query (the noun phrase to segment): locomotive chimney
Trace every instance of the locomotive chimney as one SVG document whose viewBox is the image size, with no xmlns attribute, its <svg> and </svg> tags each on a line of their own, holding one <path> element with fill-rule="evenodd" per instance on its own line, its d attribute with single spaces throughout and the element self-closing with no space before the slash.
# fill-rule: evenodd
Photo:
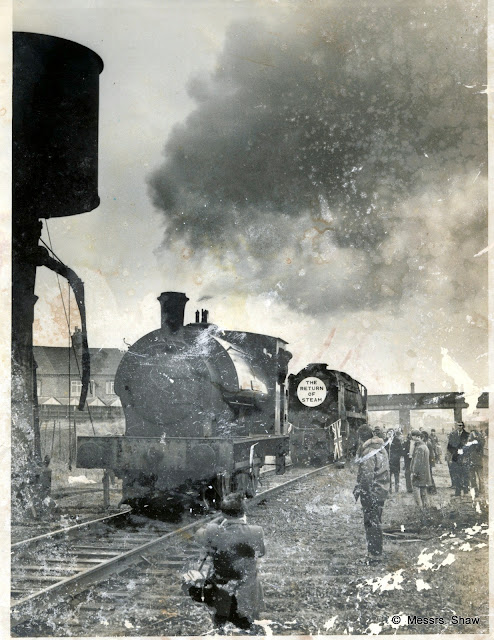
<svg viewBox="0 0 494 640">
<path fill-rule="evenodd" d="M 187 296 L 183 293 L 177 292 L 162 292 L 160 296 L 157 298 L 161 306 L 161 329 L 168 329 L 170 332 L 175 333 L 183 326 L 184 320 L 184 312 L 185 306 L 188 300 Z"/>
</svg>

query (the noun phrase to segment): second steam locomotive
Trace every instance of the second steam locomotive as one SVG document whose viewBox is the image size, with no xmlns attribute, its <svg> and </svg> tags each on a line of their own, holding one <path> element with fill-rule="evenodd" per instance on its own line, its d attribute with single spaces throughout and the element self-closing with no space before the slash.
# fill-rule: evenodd
<svg viewBox="0 0 494 640">
<path fill-rule="evenodd" d="M 289 419 L 292 425 L 291 438 L 291 456 L 294 463 L 324 464 L 330 461 L 348 457 L 355 452 L 357 443 L 357 428 L 367 422 L 367 391 L 365 387 L 346 373 L 329 369 L 326 364 L 316 363 L 308 365 L 299 372 L 289 376 Z"/>
</svg>

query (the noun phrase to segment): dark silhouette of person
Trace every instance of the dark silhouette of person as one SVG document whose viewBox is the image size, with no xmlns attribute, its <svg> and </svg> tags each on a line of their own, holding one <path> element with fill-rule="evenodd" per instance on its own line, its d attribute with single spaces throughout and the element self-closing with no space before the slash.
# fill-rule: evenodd
<svg viewBox="0 0 494 640">
<path fill-rule="evenodd" d="M 413 449 L 413 444 L 410 432 L 406 438 L 405 442 L 403 444 L 404 458 L 405 474 L 406 488 L 408 493 L 412 493 L 413 491 L 411 476 L 411 464 Z"/>
<path fill-rule="evenodd" d="M 405 453 L 402 439 L 399 432 L 394 432 L 392 429 L 387 431 L 387 439 L 392 441 L 385 446 L 388 453 L 390 474 L 390 480 L 389 491 L 392 492 L 392 482 L 394 477 L 395 490 L 396 494 L 399 490 L 399 482 L 401 458 L 404 457 Z"/>
<path fill-rule="evenodd" d="M 372 429 L 367 425 L 362 425 L 357 432 L 360 444 L 357 455 L 357 462 L 359 466 L 356 485 L 354 489 L 354 494 L 356 501 L 360 497 L 363 513 L 368 552 L 369 556 L 368 563 L 373 564 L 379 561 L 382 555 L 383 547 L 383 541 L 381 521 L 385 499 L 388 495 L 389 480 L 389 462 L 383 439 L 373 435 Z"/>
<path fill-rule="evenodd" d="M 257 558 L 264 555 L 265 551 L 262 527 L 247 524 L 243 497 L 239 494 L 230 494 L 221 503 L 222 516 L 200 529 L 196 535 L 196 540 L 205 547 L 205 551 L 212 557 L 213 563 L 212 588 L 206 602 L 214 611 L 214 624 L 221 629 L 228 621 L 241 629 L 248 630 L 253 628 L 254 619 L 258 618 L 263 604 L 263 594 L 257 571 Z"/>
<path fill-rule="evenodd" d="M 467 457 L 465 454 L 465 446 L 469 438 L 469 433 L 465 430 L 463 422 L 459 422 L 455 430 L 449 435 L 447 450 L 451 454 L 450 471 L 453 485 L 455 489 L 455 496 L 467 495 L 469 486 L 469 471 Z"/>
</svg>

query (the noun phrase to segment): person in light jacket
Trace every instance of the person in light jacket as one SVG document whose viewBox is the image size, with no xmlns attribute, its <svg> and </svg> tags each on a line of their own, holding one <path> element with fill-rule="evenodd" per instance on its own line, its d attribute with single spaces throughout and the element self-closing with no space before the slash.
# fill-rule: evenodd
<svg viewBox="0 0 494 640">
<path fill-rule="evenodd" d="M 212 591 L 209 604 L 214 610 L 214 623 L 220 628 L 229 621 L 241 629 L 249 630 L 263 607 L 263 594 L 257 571 L 257 558 L 264 555 L 265 551 L 262 527 L 247 524 L 243 498 L 240 494 L 230 494 L 221 503 L 222 516 L 199 530 L 196 535 L 196 540 L 205 547 L 206 552 L 211 555 L 213 562 Z"/>
<path fill-rule="evenodd" d="M 436 458 L 435 455 L 435 450 L 433 444 L 426 431 L 421 431 L 421 437 L 427 446 L 429 451 L 429 461 L 431 481 L 431 485 L 428 486 L 427 490 L 429 494 L 436 494 L 437 490 L 435 484 L 433 473 L 433 468 L 435 465 Z"/>
<path fill-rule="evenodd" d="M 417 505 L 422 509 L 429 506 L 429 501 L 427 492 L 427 488 L 432 485 L 430 470 L 429 450 L 426 444 L 422 438 L 422 433 L 417 430 L 412 430 L 411 436 L 414 446 L 410 469 L 414 497 Z"/>
<path fill-rule="evenodd" d="M 482 476 L 483 464 L 484 437 L 480 431 L 472 430 L 469 435 L 469 439 L 466 444 L 464 449 L 466 457 L 466 462 L 469 472 L 469 486 L 475 490 L 475 496 L 483 492 L 483 480 Z"/>
<path fill-rule="evenodd" d="M 356 500 L 360 498 L 364 519 L 364 526 L 366 535 L 369 558 L 369 563 L 378 562 L 382 555 L 383 547 L 383 541 L 381 521 L 384 503 L 388 495 L 389 479 L 389 462 L 383 439 L 373 435 L 372 429 L 367 425 L 363 425 L 357 430 L 360 444 L 357 455 L 358 470 L 357 483 L 354 489 L 354 495 Z"/>
</svg>

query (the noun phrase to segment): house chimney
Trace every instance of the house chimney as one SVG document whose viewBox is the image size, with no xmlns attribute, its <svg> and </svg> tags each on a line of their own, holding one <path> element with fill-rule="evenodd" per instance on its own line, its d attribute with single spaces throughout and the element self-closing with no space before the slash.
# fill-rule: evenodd
<svg viewBox="0 0 494 640">
<path fill-rule="evenodd" d="M 415 385 L 412 381 L 411 386 L 411 394 L 414 394 L 415 392 Z"/>
<path fill-rule="evenodd" d="M 183 293 L 177 292 L 162 292 L 160 296 L 157 298 L 161 306 L 161 329 L 168 329 L 170 332 L 175 333 L 183 326 L 184 320 L 184 312 L 185 306 L 188 300 L 187 296 Z"/>
<path fill-rule="evenodd" d="M 199 310 L 196 310 L 195 315 L 195 323 L 199 323 L 199 320 L 200 314 Z"/>
<path fill-rule="evenodd" d="M 71 336 L 71 339 L 72 345 L 77 354 L 80 355 L 82 351 L 82 341 L 83 343 L 82 336 L 82 331 L 79 327 L 75 326 L 74 332 Z"/>
<path fill-rule="evenodd" d="M 208 318 L 209 312 L 207 309 L 203 309 L 201 310 L 202 312 L 201 323 L 205 323 L 206 325 L 208 322 Z"/>
</svg>

